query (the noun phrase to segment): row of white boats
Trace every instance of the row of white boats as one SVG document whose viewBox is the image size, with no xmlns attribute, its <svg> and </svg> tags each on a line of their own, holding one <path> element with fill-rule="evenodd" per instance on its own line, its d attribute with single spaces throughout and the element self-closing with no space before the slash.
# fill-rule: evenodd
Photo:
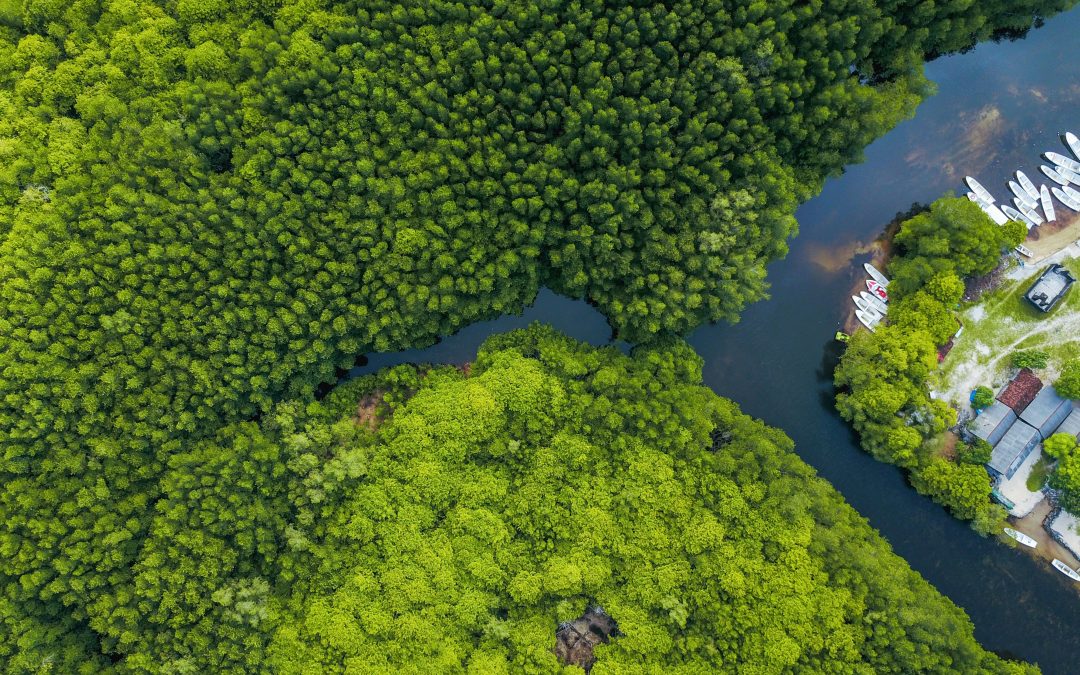
<svg viewBox="0 0 1080 675">
<path fill-rule="evenodd" d="M 875 327 L 885 316 L 888 310 L 888 298 L 887 287 L 890 281 L 875 267 L 869 263 L 864 263 L 864 267 L 870 278 L 866 279 L 867 290 L 860 291 L 859 295 L 852 295 L 851 297 L 856 307 L 855 317 L 868 329 L 873 332 Z"/>
<path fill-rule="evenodd" d="M 1021 544 L 1032 548 L 1036 548 L 1037 544 L 1036 540 L 1029 536 L 1012 528 L 1005 527 L 1004 533 Z M 1073 569 L 1063 562 L 1055 558 L 1052 562 L 1053 567 L 1071 579 L 1080 582 L 1080 573 Z"/>
<path fill-rule="evenodd" d="M 1073 211 L 1080 212 L 1080 165 L 1080 139 L 1073 132 L 1067 132 L 1062 139 L 1075 159 L 1056 152 L 1047 152 L 1042 155 L 1051 165 L 1044 164 L 1039 167 L 1041 172 L 1055 184 L 1051 187 L 1041 183 L 1038 187 L 1022 170 L 1015 171 L 1016 181 L 1008 180 L 1008 187 L 1013 196 L 1011 205 L 1004 203 L 997 205 L 995 196 L 973 177 L 967 176 L 964 180 L 968 188 L 967 197 L 976 204 L 999 226 L 1011 220 L 1024 223 L 1029 230 L 1045 222 L 1056 221 L 1056 216 L 1052 196 Z M 1028 254 L 1022 246 L 1017 248 L 1021 253 Z"/>
</svg>

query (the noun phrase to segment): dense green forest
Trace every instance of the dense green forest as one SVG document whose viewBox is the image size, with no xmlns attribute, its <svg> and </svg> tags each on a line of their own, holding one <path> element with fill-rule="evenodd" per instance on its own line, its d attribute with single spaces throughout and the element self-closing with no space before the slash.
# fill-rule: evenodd
<svg viewBox="0 0 1080 675">
<path fill-rule="evenodd" d="M 996 33 L 1016 34 L 1069 0 L 778 2 L 683 2 L 635 5 L 594 2 L 291 2 L 2 0 L 0 8 L 0 560 L 1 648 L 68 664 L 89 644 L 117 666 L 153 670 L 175 631 L 201 635 L 171 613 L 185 611 L 153 575 L 175 572 L 162 545 L 215 540 L 225 558 L 273 547 L 264 530 L 226 541 L 212 532 L 229 518 L 276 519 L 280 502 L 256 495 L 234 514 L 227 500 L 195 514 L 187 528 L 169 534 L 160 514 L 185 492 L 183 480 L 212 483 L 217 469 L 256 486 L 288 469 L 235 427 L 269 415 L 283 399 L 303 400 L 361 353 L 424 344 L 480 318 L 522 308 L 542 285 L 596 303 L 621 337 L 635 341 L 736 315 L 766 292 L 764 265 L 784 253 L 796 204 L 914 107 L 929 90 L 919 65 L 924 57 L 967 47 Z M 240 607 L 264 591 L 253 580 L 220 591 Z M 249 453 L 217 455 L 200 444 L 250 443 Z M 203 570 L 178 567 L 194 584 Z"/>
<path fill-rule="evenodd" d="M 975 204 L 966 198 L 944 197 L 903 222 L 893 239 L 895 250 L 887 269 L 891 276 L 888 324 L 872 332 L 856 331 L 835 372 L 838 411 L 859 433 L 862 447 L 878 459 L 906 469 L 915 488 L 943 505 L 982 534 L 998 532 L 1006 514 L 1004 508 L 990 500 L 991 478 L 982 465 L 989 460 L 989 446 L 983 442 L 959 449 L 955 462 L 936 453 L 934 443 L 957 419 L 956 411 L 941 399 L 931 399 L 927 381 L 937 366 L 937 345 L 944 345 L 961 327 L 953 312 L 964 295 L 963 278 L 989 273 L 1002 260 L 1002 252 L 1021 243 L 1028 233 L 1022 224 L 1011 222 L 999 228 Z"/>
<path fill-rule="evenodd" d="M 171 455 L 129 594 L 115 598 L 117 613 L 131 619 L 116 638 L 98 643 L 89 632 L 35 634 L 31 625 L 3 645 L 13 670 L 31 669 L 50 658 L 56 672 L 98 672 L 109 665 L 101 653 L 126 656 L 123 667 L 165 672 L 219 672 L 236 669 L 267 672 L 553 672 L 560 668 L 553 651 L 556 626 L 598 605 L 618 623 L 610 643 L 597 649 L 594 673 L 639 672 L 772 672 L 1025 672 L 978 647 L 966 616 L 907 566 L 872 529 L 794 454 L 789 438 L 745 416 L 701 384 L 701 361 L 684 342 L 637 349 L 631 358 L 612 348 L 595 349 L 536 326 L 488 340 L 467 375 L 455 368 L 402 366 L 350 382 L 320 403 L 282 401 L 258 423 L 240 422 Z"/>
</svg>

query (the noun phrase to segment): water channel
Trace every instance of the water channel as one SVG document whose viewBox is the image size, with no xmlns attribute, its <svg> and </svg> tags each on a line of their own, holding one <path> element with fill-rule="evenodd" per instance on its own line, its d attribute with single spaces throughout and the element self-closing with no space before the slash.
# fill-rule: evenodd
<svg viewBox="0 0 1080 675">
<path fill-rule="evenodd" d="M 1068 128 L 1080 133 L 1080 9 L 1057 16 L 1019 41 L 981 44 L 968 53 L 939 59 L 927 65 L 927 75 L 939 86 L 938 94 L 923 102 L 915 116 L 866 149 L 864 161 L 827 183 L 822 193 L 797 210 L 801 233 L 792 243 L 789 257 L 771 266 L 772 299 L 748 308 L 739 324 L 702 327 L 689 340 L 705 361 L 704 381 L 718 393 L 737 401 L 744 411 L 786 431 L 795 440 L 798 454 L 834 485 L 911 566 L 971 615 L 978 638 L 989 650 L 1039 663 L 1046 673 L 1073 673 L 1080 656 L 1080 597 L 1069 581 L 1045 564 L 979 536 L 909 487 L 899 470 L 874 461 L 858 447 L 856 438 L 833 410 L 831 374 L 835 348 L 832 338 L 849 303 L 848 293 L 866 256 L 852 256 L 862 242 L 871 242 L 889 220 L 915 202 L 929 202 L 948 190 L 960 191 L 964 174 L 976 176 L 1002 199 L 1008 174 L 1020 167 L 1038 182 L 1041 151 L 1062 149 L 1058 134 Z M 544 291 L 524 314 L 475 324 L 427 349 L 374 355 L 352 375 L 403 362 L 463 362 L 471 360 L 486 336 L 542 320 L 579 339 L 603 345 L 611 334 L 605 319 L 588 305 Z"/>
</svg>

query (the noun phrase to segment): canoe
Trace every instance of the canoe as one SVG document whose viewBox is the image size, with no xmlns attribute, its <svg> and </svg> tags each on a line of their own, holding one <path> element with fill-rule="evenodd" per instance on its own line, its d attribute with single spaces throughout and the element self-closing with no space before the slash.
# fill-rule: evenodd
<svg viewBox="0 0 1080 675">
<path fill-rule="evenodd" d="M 973 177 L 967 176 L 964 180 L 970 189 L 981 199 L 989 203 L 993 203 L 996 201 L 992 194 L 987 190 Z"/>
<path fill-rule="evenodd" d="M 1036 548 L 1037 544 L 1036 540 L 1025 534 L 1011 528 L 1004 528 L 1004 533 L 1015 540 L 1024 545 L 1032 548 Z"/>
<path fill-rule="evenodd" d="M 1036 200 L 1031 197 L 1021 186 L 1014 181 L 1009 181 L 1008 184 L 1010 190 L 1015 196 L 1016 200 L 1030 208 L 1035 208 L 1037 204 Z"/>
<path fill-rule="evenodd" d="M 888 295 L 885 287 L 875 280 L 869 279 L 865 282 L 870 293 L 887 303 L 888 301 Z"/>
<path fill-rule="evenodd" d="M 1058 571 L 1075 581 L 1080 581 L 1080 575 L 1073 569 L 1061 561 L 1056 559 L 1053 559 L 1052 564 Z"/>
<path fill-rule="evenodd" d="M 1018 205 L 1019 211 L 1027 218 L 1036 225 L 1041 225 L 1044 221 L 1043 217 L 1039 214 L 1035 208 L 1029 207 L 1026 205 Z"/>
<path fill-rule="evenodd" d="M 1069 158 L 1059 153 L 1053 152 L 1044 153 L 1044 157 L 1056 165 L 1060 166 L 1075 172 L 1080 172 L 1080 162 Z"/>
<path fill-rule="evenodd" d="M 1035 223 L 1011 206 L 1004 203 L 1001 207 L 1002 212 L 1012 220 L 1024 223 L 1030 229 L 1035 226 Z"/>
<path fill-rule="evenodd" d="M 1055 197 L 1067 207 L 1074 211 L 1080 212 L 1080 201 L 1075 200 L 1070 196 L 1057 187 L 1053 187 L 1051 191 Z"/>
<path fill-rule="evenodd" d="M 1061 187 L 1061 191 L 1069 197 L 1075 202 L 1080 203 L 1080 191 L 1070 186 Z"/>
<path fill-rule="evenodd" d="M 1070 183 L 1076 185 L 1080 185 L 1080 173 L 1061 167 L 1057 167 L 1057 172 Z"/>
<path fill-rule="evenodd" d="M 872 332 L 875 332 L 874 327 L 880 320 L 880 315 L 871 316 L 860 310 L 856 310 L 855 314 L 857 319 Z"/>
<path fill-rule="evenodd" d="M 1056 215 L 1054 209 L 1050 192 L 1046 185 L 1040 185 L 1040 197 L 1042 208 L 1048 222 L 1052 222 L 1056 220 Z"/>
<path fill-rule="evenodd" d="M 1036 200 L 1038 200 L 1040 195 L 1038 190 L 1032 181 L 1021 171 L 1017 169 L 1016 176 L 1018 181 L 1021 186 L 1027 193 L 1031 197 Z"/>
<path fill-rule="evenodd" d="M 860 294 L 861 299 L 865 301 L 875 310 L 879 313 L 884 315 L 887 314 L 888 308 L 887 304 L 880 299 L 866 291 L 861 291 Z"/>
<path fill-rule="evenodd" d="M 1078 159 L 1080 159 L 1080 138 L 1071 132 L 1066 132 L 1064 137 L 1066 145 L 1069 147 L 1074 156 Z"/>
<path fill-rule="evenodd" d="M 1042 164 L 1039 169 L 1049 178 L 1060 185 L 1068 185 L 1070 181 L 1059 173 L 1056 167 L 1052 168 Z"/>
<path fill-rule="evenodd" d="M 983 203 L 979 205 L 989 217 L 998 225 L 1003 225 L 1010 220 L 996 205 Z"/>
<path fill-rule="evenodd" d="M 1022 255 L 1029 258 L 1033 257 L 1033 252 L 1029 249 L 1021 244 L 1020 244 L 1015 247 L 1015 250 Z"/>
<path fill-rule="evenodd" d="M 889 279 L 873 265 L 868 262 L 863 264 L 864 270 L 876 281 L 884 287 L 888 287 L 889 283 Z"/>
</svg>

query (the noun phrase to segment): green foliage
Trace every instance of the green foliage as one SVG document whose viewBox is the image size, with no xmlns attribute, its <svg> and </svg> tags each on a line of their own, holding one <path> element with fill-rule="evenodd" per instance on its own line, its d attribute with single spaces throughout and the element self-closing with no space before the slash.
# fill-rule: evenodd
<svg viewBox="0 0 1080 675">
<path fill-rule="evenodd" d="M 1028 368 L 1034 370 L 1046 368 L 1048 364 L 1049 356 L 1046 352 L 1038 349 L 1031 349 L 1017 351 L 1012 354 L 1011 361 L 1012 365 L 1017 368 Z"/>
<path fill-rule="evenodd" d="M 966 198 L 945 197 L 935 201 L 929 210 L 904 222 L 894 239 L 899 255 L 890 261 L 889 270 L 891 275 L 890 292 L 905 295 L 914 293 L 937 276 L 950 274 L 960 277 L 984 274 L 993 269 L 1001 258 L 1001 250 L 1007 244 L 1005 231 L 994 224 L 978 206 Z"/>
<path fill-rule="evenodd" d="M 932 458 L 919 470 L 912 473 L 912 484 L 920 493 L 928 495 L 935 501 L 945 506 L 958 518 L 974 521 L 977 531 L 984 535 L 997 531 L 996 527 L 1005 517 L 1006 513 L 1000 505 L 992 504 L 988 498 L 991 488 L 991 480 L 986 470 L 980 466 L 968 463 L 955 463 L 939 458 Z"/>
<path fill-rule="evenodd" d="M 1067 459 L 1074 453 L 1077 448 L 1077 438 L 1071 434 L 1065 433 L 1056 433 L 1047 438 L 1043 443 L 1043 452 L 1050 457 L 1059 460 L 1063 460 Z"/>
<path fill-rule="evenodd" d="M 1055 390 L 1064 397 L 1076 400 L 1080 400 L 1080 360 L 1074 360 L 1067 363 L 1062 367 L 1060 376 L 1054 384 Z"/>
<path fill-rule="evenodd" d="M 902 296 L 890 303 L 888 316 L 890 324 L 905 330 L 926 332 L 936 344 L 944 344 L 959 330 L 959 322 L 949 307 L 924 290 L 920 290 L 911 294 Z"/>
<path fill-rule="evenodd" d="M 976 388 L 972 397 L 972 404 L 977 409 L 982 409 L 991 405 L 994 400 L 994 395 L 993 390 L 986 386 L 981 385 Z"/>
<path fill-rule="evenodd" d="M 958 452 L 958 459 L 962 462 L 974 465 L 981 466 L 990 461 L 993 448 L 986 440 L 979 438 L 975 438 L 971 442 L 962 446 Z"/>
<path fill-rule="evenodd" d="M 1005 247 L 1014 248 L 1021 244 L 1027 239 L 1028 231 L 1025 224 L 1014 220 L 1011 220 L 1001 226 L 1005 241 Z"/>
</svg>

